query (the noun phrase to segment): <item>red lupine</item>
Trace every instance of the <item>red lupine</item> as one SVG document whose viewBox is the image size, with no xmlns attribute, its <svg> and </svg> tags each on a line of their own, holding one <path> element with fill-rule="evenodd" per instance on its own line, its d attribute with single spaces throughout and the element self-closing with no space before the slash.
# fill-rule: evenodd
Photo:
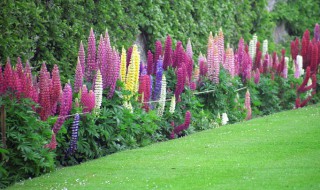
<svg viewBox="0 0 320 190">
<path fill-rule="evenodd" d="M 303 58 L 303 68 L 306 69 L 310 64 L 310 59 L 309 54 L 308 56 L 310 50 L 309 49 L 310 38 L 310 34 L 308 30 L 308 28 L 304 33 L 302 40 L 301 55 Z"/>
<path fill-rule="evenodd" d="M 23 70 L 23 66 L 21 60 L 21 59 L 19 56 L 17 59 L 16 70 L 18 75 L 20 79 L 22 78 L 24 74 Z"/>
<path fill-rule="evenodd" d="M 291 42 L 291 52 L 292 60 L 296 60 L 296 58 L 299 53 L 299 40 L 297 37 L 295 40 Z"/>
<path fill-rule="evenodd" d="M 181 132 L 182 131 L 188 129 L 191 121 L 191 112 L 189 111 L 187 111 L 185 115 L 185 119 L 184 123 L 174 128 L 174 130 L 173 130 L 175 134 L 179 135 Z M 172 135 L 171 136 L 172 138 Z"/>
<path fill-rule="evenodd" d="M 184 72 L 182 68 L 181 67 L 177 69 L 176 74 L 177 78 L 177 82 L 175 92 L 176 101 L 179 102 L 180 100 L 180 96 L 184 89 L 185 79 Z"/>
<path fill-rule="evenodd" d="M 281 54 L 282 54 L 280 63 L 278 65 L 277 70 L 278 74 L 282 76 L 283 74 L 283 72 L 285 64 L 285 51 L 286 50 L 282 49 Z"/>
<path fill-rule="evenodd" d="M 45 146 L 43 147 L 48 148 L 52 150 L 56 149 L 57 144 L 56 137 L 55 133 L 52 134 L 51 142 L 50 143 L 45 145 Z"/>
<path fill-rule="evenodd" d="M 7 60 L 7 62 L 4 69 L 3 77 L 6 82 L 3 83 L 5 91 L 10 89 L 13 90 L 14 88 L 13 72 L 12 69 L 9 57 Z"/>
<path fill-rule="evenodd" d="M 166 70 L 168 70 L 166 69 L 170 66 L 172 66 L 172 41 L 170 35 L 168 35 L 165 43 L 165 49 L 163 61 L 163 69 Z"/>
<path fill-rule="evenodd" d="M 318 69 L 318 64 L 319 62 L 318 57 L 319 59 L 318 52 L 318 46 L 316 42 L 314 40 L 313 43 L 310 43 L 312 48 L 310 48 L 311 58 L 310 62 L 310 66 L 311 74 L 317 73 Z"/>
<path fill-rule="evenodd" d="M 85 67 L 86 69 L 85 60 L 85 54 L 84 47 L 82 42 L 81 40 L 79 49 L 78 54 L 79 61 L 82 69 L 82 74 L 85 74 Z"/>
<path fill-rule="evenodd" d="M 86 73 L 86 77 L 87 81 L 91 81 L 95 78 L 94 77 L 96 70 L 97 72 L 98 66 L 96 62 L 96 45 L 94 32 L 92 28 L 91 27 L 90 34 L 88 39 L 88 43 L 87 60 L 87 67 L 85 71 Z"/>
<path fill-rule="evenodd" d="M 154 63 L 153 60 L 153 55 L 151 51 L 149 50 L 148 49 L 147 58 L 147 74 L 149 75 L 153 74 Z"/>
<path fill-rule="evenodd" d="M 78 93 L 80 90 L 83 84 L 83 75 L 82 68 L 79 57 L 78 58 L 76 69 L 75 77 L 74 88 L 74 92 Z"/>
<path fill-rule="evenodd" d="M 273 70 L 277 70 L 279 63 L 278 56 L 276 52 L 273 52 L 272 59 L 272 66 Z"/>
<path fill-rule="evenodd" d="M 59 70 L 57 65 L 55 64 L 53 69 L 52 72 L 52 88 L 50 89 L 51 91 L 51 103 L 52 113 L 55 114 L 56 112 L 56 110 L 52 108 L 56 108 L 57 104 L 58 101 L 62 90 L 60 78 Z"/>
<path fill-rule="evenodd" d="M 304 80 L 300 86 L 298 86 L 297 91 L 296 108 L 303 107 L 308 103 L 315 94 L 316 93 L 317 81 L 316 74 L 311 75 L 311 74 L 310 67 L 307 67 L 306 72 L 306 74 Z M 308 96 L 305 100 L 301 102 L 300 95 L 300 94 L 308 91 L 310 90 L 313 89 L 312 94 Z M 311 85 L 307 86 L 308 81 L 310 77 L 310 75 L 312 80 L 312 84 Z"/>
<path fill-rule="evenodd" d="M 39 113 L 41 120 L 47 120 L 48 117 L 51 113 L 50 91 L 50 80 L 45 63 L 43 63 L 40 71 L 39 82 L 39 103 L 41 107 L 39 109 Z"/>
<path fill-rule="evenodd" d="M 174 58 L 172 67 L 177 68 L 179 67 L 182 62 L 184 62 L 184 50 L 182 44 L 181 40 L 180 42 L 179 40 L 176 45 L 176 48 L 174 52 Z"/>
<path fill-rule="evenodd" d="M 131 60 L 132 50 L 133 52 L 133 47 L 132 46 L 128 48 L 130 49 L 127 50 L 127 63 L 126 67 L 128 68 L 129 65 Z"/>
</svg>

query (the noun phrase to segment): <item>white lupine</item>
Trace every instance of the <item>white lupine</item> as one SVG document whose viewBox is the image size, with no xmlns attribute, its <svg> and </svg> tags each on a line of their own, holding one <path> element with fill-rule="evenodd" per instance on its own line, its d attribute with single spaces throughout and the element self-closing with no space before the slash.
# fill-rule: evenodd
<svg viewBox="0 0 320 190">
<path fill-rule="evenodd" d="M 311 96 L 312 95 L 311 92 L 312 94 L 312 89 L 306 92 L 307 96 Z M 307 86 L 308 86 L 312 85 L 312 81 L 310 77 L 307 84 Z"/>
<path fill-rule="evenodd" d="M 222 115 L 222 125 L 226 125 L 227 124 L 229 120 L 227 115 L 228 114 L 224 113 Z"/>
<path fill-rule="evenodd" d="M 296 59 L 298 67 L 300 73 L 299 77 L 300 76 L 304 74 L 303 63 L 303 57 L 299 55 L 297 55 L 297 59 Z"/>
<path fill-rule="evenodd" d="M 256 50 L 256 46 L 254 45 L 254 41 L 252 40 L 250 40 L 249 45 L 249 54 L 251 59 L 254 60 Z"/>
<path fill-rule="evenodd" d="M 285 63 L 283 73 L 284 78 L 287 78 L 288 76 L 288 66 L 289 58 L 287 57 L 285 57 Z"/>
<path fill-rule="evenodd" d="M 95 91 L 94 89 L 95 97 L 95 109 L 98 110 L 100 109 L 102 102 L 102 94 L 103 90 L 102 81 L 102 76 L 100 70 L 99 71 L 98 69 L 97 74 L 95 82 Z"/>
<path fill-rule="evenodd" d="M 162 117 L 164 110 L 165 106 L 166 94 L 166 86 L 167 84 L 165 75 L 162 75 L 161 91 L 159 103 L 158 112 L 158 116 L 161 117 Z"/>
<path fill-rule="evenodd" d="M 130 111 L 130 113 L 133 113 L 133 108 L 131 102 L 125 101 L 123 105 L 124 107 Z"/>
<path fill-rule="evenodd" d="M 262 55 L 262 59 L 268 51 L 268 40 L 264 40 L 263 43 Z"/>
<path fill-rule="evenodd" d="M 172 114 L 174 113 L 176 104 L 176 100 L 174 94 L 171 100 L 169 112 Z"/>
</svg>

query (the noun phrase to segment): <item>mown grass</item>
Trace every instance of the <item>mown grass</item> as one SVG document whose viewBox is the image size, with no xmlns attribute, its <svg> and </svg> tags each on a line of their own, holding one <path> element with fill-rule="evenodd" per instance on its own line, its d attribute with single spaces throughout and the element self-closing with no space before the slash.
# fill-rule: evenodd
<svg viewBox="0 0 320 190">
<path fill-rule="evenodd" d="M 320 105 L 314 105 L 306 108 L 284 112 L 265 117 L 255 119 L 245 122 L 214 129 L 194 134 L 187 137 L 156 144 L 139 149 L 124 151 L 73 167 L 59 169 L 54 172 L 41 177 L 15 184 L 8 189 L 100 189 L 320 189 Z"/>
</svg>

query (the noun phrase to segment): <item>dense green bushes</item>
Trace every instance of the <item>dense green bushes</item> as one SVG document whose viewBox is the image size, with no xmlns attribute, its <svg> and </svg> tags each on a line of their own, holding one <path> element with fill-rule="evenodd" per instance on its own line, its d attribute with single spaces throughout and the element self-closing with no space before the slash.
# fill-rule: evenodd
<svg viewBox="0 0 320 190">
<path fill-rule="evenodd" d="M 200 1 L 171 1 L 167 2 L 159 1 L 143 1 L 139 0 L 131 1 L 109 1 L 105 0 L 95 1 L 75 1 L 71 0 L 61 1 L 9 1 L 5 0 L 0 2 L 0 42 L 0 62 L 4 63 L 7 57 L 14 57 L 21 56 L 23 61 L 30 60 L 33 67 L 38 70 L 43 61 L 48 62 L 50 71 L 54 64 L 58 64 L 62 72 L 62 79 L 65 83 L 73 73 L 76 63 L 77 54 L 80 40 L 86 40 L 90 27 L 94 27 L 97 34 L 102 34 L 107 28 L 113 42 L 120 49 L 122 45 L 127 48 L 132 45 L 136 37 L 140 33 L 144 34 L 147 39 L 148 47 L 153 49 L 153 45 L 156 39 L 164 39 L 168 33 L 174 38 L 186 42 L 188 38 L 192 39 L 195 52 L 206 50 L 200 44 L 206 44 L 209 31 L 217 32 L 222 26 L 226 38 L 231 44 L 235 44 L 242 35 L 247 41 L 253 33 L 257 33 L 261 39 L 270 38 L 272 24 L 265 9 L 266 1 L 262 0 L 257 1 L 247 0 L 242 2 L 234 1 L 216 1 L 212 0 Z"/>
</svg>

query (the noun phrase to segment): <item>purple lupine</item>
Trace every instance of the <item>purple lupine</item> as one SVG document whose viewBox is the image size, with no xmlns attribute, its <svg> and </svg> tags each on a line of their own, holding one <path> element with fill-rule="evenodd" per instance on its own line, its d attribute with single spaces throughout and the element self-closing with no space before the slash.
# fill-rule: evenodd
<svg viewBox="0 0 320 190">
<path fill-rule="evenodd" d="M 186 48 L 186 53 L 191 60 L 193 57 L 193 52 L 190 38 L 189 37 Z"/>
<path fill-rule="evenodd" d="M 320 28 L 318 23 L 315 24 L 314 33 L 314 38 L 317 40 L 315 41 L 320 41 Z"/>
<path fill-rule="evenodd" d="M 153 55 L 151 51 L 149 50 L 148 49 L 147 58 L 147 74 L 150 75 L 154 72 L 153 71 L 154 66 L 153 66 L 154 64 L 153 59 Z"/>
<path fill-rule="evenodd" d="M 177 82 L 175 92 L 176 101 L 178 102 L 181 101 L 180 98 L 180 96 L 184 89 L 185 79 L 184 72 L 182 68 L 181 67 L 177 69 L 176 74 L 177 78 Z"/>
<path fill-rule="evenodd" d="M 113 97 L 115 91 L 117 79 L 119 78 L 120 66 L 121 63 L 120 56 L 116 50 L 113 50 L 112 65 L 112 69 L 110 73 L 109 74 L 111 77 L 111 82 L 109 90 L 108 97 L 109 99 Z"/>
<path fill-rule="evenodd" d="M 163 62 L 161 56 L 157 63 L 156 74 L 156 78 L 154 91 L 152 95 L 152 100 L 158 100 L 160 97 L 162 82 L 163 66 Z"/>
<path fill-rule="evenodd" d="M 96 45 L 94 32 L 92 28 L 91 27 L 90 34 L 88 39 L 88 43 L 87 60 L 87 68 L 85 69 L 86 73 L 86 77 L 87 81 L 92 81 L 94 78 L 95 73 L 98 68 L 98 66 L 96 62 Z"/>
<path fill-rule="evenodd" d="M 168 35 L 166 39 L 165 45 L 165 49 L 163 61 L 163 69 L 166 70 L 167 70 L 168 67 L 172 65 L 172 41 L 170 35 Z"/>
<path fill-rule="evenodd" d="M 158 61 L 160 58 L 161 55 L 162 57 L 162 45 L 161 41 L 157 40 L 155 44 L 155 50 L 154 59 L 154 63 L 153 74 L 156 74 L 157 70 L 157 65 Z"/>
<path fill-rule="evenodd" d="M 104 90 L 107 86 L 107 80 L 108 70 L 107 53 L 105 41 L 102 35 L 100 37 L 98 49 L 98 53 L 97 62 L 98 62 L 101 73 L 102 79 L 103 88 Z"/>
<path fill-rule="evenodd" d="M 74 119 L 72 126 L 72 133 L 70 142 L 70 146 L 68 150 L 67 149 L 67 154 L 73 154 L 77 149 L 77 144 L 78 136 L 79 124 L 80 116 L 77 112 L 77 114 L 75 114 Z"/>
<path fill-rule="evenodd" d="M 74 88 L 74 92 L 77 93 L 78 93 L 81 88 L 83 84 L 83 75 L 82 68 L 79 57 L 78 56 L 78 61 L 77 63 L 75 77 Z"/>
<path fill-rule="evenodd" d="M 84 47 L 82 42 L 81 40 L 79 49 L 78 54 L 78 56 L 82 70 L 82 74 L 84 75 L 85 73 L 85 67 L 86 69 L 85 60 L 85 54 Z"/>
</svg>

